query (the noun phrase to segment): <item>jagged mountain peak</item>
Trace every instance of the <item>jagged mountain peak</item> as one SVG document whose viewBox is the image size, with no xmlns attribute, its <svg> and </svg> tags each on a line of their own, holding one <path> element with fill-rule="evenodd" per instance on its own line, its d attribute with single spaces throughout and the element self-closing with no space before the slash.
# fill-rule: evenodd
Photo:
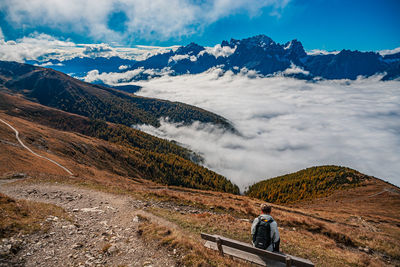
<svg viewBox="0 0 400 267">
<path fill-rule="evenodd" d="M 196 55 L 201 51 L 205 49 L 204 47 L 193 42 L 192 42 L 188 44 L 189 45 L 179 47 L 176 51 L 175 54 L 184 55 L 182 54 Z"/>
<path fill-rule="evenodd" d="M 291 55 L 297 57 L 301 58 L 307 56 L 307 55 L 301 42 L 296 39 L 293 39 L 293 40 L 284 44 L 284 49 L 290 52 L 289 53 L 289 54 L 293 54 Z"/>
<path fill-rule="evenodd" d="M 258 35 L 240 40 L 234 39 L 233 38 L 231 39 L 229 44 L 231 47 L 240 45 L 245 46 L 249 48 L 254 47 L 260 47 L 264 48 L 270 46 L 275 46 L 276 44 L 271 38 L 265 35 L 261 34 L 259 35 Z"/>
</svg>

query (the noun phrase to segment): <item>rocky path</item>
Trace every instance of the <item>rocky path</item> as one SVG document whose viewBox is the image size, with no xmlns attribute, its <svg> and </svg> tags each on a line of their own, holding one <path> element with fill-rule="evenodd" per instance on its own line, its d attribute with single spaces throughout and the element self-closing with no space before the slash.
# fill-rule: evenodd
<svg viewBox="0 0 400 267">
<path fill-rule="evenodd" d="M 136 214 L 147 204 L 139 200 L 132 199 L 126 196 L 115 195 L 63 185 L 42 184 L 38 185 L 0 185 L 0 191 L 10 197 L 50 203 L 63 207 L 69 214 L 72 219 L 68 220 L 50 216 L 46 220 L 50 225 L 50 229 L 46 232 L 0 240 L 0 250 L 18 250 L 13 258 L 13 262 L 0 262 L 0 266 L 123 266 L 175 266 L 175 257 L 174 253 L 144 242 L 137 234 L 139 218 Z"/>
</svg>

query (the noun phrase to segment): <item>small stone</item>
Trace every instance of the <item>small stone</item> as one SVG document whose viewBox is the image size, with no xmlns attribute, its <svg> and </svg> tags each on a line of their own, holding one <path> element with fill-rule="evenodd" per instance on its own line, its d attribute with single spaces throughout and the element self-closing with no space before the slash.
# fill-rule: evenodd
<svg viewBox="0 0 400 267">
<path fill-rule="evenodd" d="M 17 179 L 24 178 L 28 175 L 27 174 L 23 173 L 14 173 L 12 176 L 12 178 Z"/>
<path fill-rule="evenodd" d="M 116 245 L 112 245 L 108 250 L 108 253 L 112 254 L 116 254 L 119 250 L 117 246 Z"/>
<path fill-rule="evenodd" d="M 83 245 L 79 243 L 77 243 L 73 245 L 72 248 L 74 249 L 78 249 L 83 247 Z"/>
<path fill-rule="evenodd" d="M 371 249 L 367 247 L 365 247 L 364 249 L 364 253 L 365 252 L 369 254 L 372 253 Z"/>
</svg>

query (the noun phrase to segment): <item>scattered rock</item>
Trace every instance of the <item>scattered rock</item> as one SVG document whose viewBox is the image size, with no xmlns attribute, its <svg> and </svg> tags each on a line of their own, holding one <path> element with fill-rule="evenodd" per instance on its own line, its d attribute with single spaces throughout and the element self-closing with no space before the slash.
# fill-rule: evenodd
<svg viewBox="0 0 400 267">
<path fill-rule="evenodd" d="M 14 173 L 11 177 L 11 178 L 16 179 L 22 179 L 27 177 L 27 174 L 25 173 Z"/>
<path fill-rule="evenodd" d="M 114 245 L 113 245 L 108 249 L 108 253 L 110 254 L 114 254 L 118 253 L 119 249 L 118 246 Z"/>
<path fill-rule="evenodd" d="M 42 225 L 48 228 L 48 232 L 39 232 L 21 237 L 19 244 L 16 240 L 0 240 L 0 266 L 3 266 L 1 260 L 5 254 L 17 262 L 6 266 L 130 266 L 134 263 L 141 263 L 143 258 L 148 259 L 153 259 L 153 263 L 149 260 L 145 266 L 174 266 L 176 261 L 168 257 L 168 252 L 160 248 L 149 247 L 136 233 L 139 217 L 134 214 L 146 204 L 152 206 L 153 202 L 133 200 L 126 196 L 117 196 L 95 191 L 73 188 L 62 185 L 34 185 L 22 185 L 7 187 L 0 187 L 0 191 L 5 193 L 15 198 L 27 198 L 54 204 L 60 206 L 70 213 L 68 221 L 61 217 L 49 216 L 43 221 Z M 99 253 L 106 244 L 111 244 L 106 253 Z M 193 208 L 183 207 L 184 212 L 194 212 Z M 161 255 L 155 259 L 154 255 Z M 18 243 L 15 247 L 13 242 Z M 159 203 L 163 205 L 173 205 Z"/>
<path fill-rule="evenodd" d="M 73 245 L 72 248 L 73 249 L 78 249 L 83 247 L 84 246 L 80 243 L 77 243 Z"/>
</svg>

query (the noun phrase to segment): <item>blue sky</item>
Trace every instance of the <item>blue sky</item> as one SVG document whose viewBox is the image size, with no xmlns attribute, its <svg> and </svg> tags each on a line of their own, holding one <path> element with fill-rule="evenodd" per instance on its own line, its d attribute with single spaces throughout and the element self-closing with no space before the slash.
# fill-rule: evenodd
<svg viewBox="0 0 400 267">
<path fill-rule="evenodd" d="M 166 46 L 180 44 L 184 45 L 192 41 L 207 46 L 211 46 L 231 38 L 240 39 L 259 34 L 266 34 L 276 41 L 282 43 L 296 38 L 302 42 L 306 50 L 319 49 L 328 50 L 357 49 L 362 51 L 392 49 L 400 46 L 400 1 L 392 0 L 373 1 L 313 0 L 214 0 L 172 0 L 168 1 L 158 0 L 149 1 L 133 0 L 89 0 L 85 1 L 73 0 L 68 1 L 58 0 L 31 0 L 28 6 L 24 0 L 1 0 L 0 5 L 0 27 L 6 40 L 14 40 L 33 33 L 44 33 L 63 39 L 68 39 L 76 43 L 107 43 L 127 46 L 138 45 L 157 45 Z"/>
</svg>

